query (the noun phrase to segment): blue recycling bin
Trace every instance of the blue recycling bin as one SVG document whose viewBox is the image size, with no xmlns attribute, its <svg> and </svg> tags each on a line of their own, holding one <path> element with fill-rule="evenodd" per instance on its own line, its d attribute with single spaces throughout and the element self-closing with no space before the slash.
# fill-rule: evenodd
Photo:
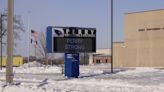
<svg viewBox="0 0 164 92">
<path fill-rule="evenodd" d="M 65 76 L 69 78 L 71 77 L 78 78 L 79 74 L 79 53 L 73 53 L 75 54 L 69 53 L 65 53 L 65 70 L 64 70 L 65 72 Z"/>
</svg>

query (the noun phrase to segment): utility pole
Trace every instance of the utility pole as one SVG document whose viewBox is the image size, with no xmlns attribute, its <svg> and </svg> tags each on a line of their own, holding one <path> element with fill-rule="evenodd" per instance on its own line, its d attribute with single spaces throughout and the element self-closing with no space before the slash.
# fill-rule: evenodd
<svg viewBox="0 0 164 92">
<path fill-rule="evenodd" d="M 13 71 L 12 63 L 13 61 L 13 15 L 14 11 L 13 13 L 14 7 L 14 0 L 8 0 L 8 7 L 7 22 L 7 59 L 6 74 L 6 83 L 10 83 L 9 84 L 13 83 L 13 76 L 14 78 Z"/>
</svg>

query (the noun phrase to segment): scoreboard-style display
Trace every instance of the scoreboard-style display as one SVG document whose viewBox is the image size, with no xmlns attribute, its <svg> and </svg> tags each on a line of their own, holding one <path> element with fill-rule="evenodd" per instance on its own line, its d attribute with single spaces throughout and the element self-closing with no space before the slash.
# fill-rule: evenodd
<svg viewBox="0 0 164 92">
<path fill-rule="evenodd" d="M 96 28 L 89 28 L 73 27 L 54 27 L 51 26 L 47 27 L 47 35 L 46 39 L 47 45 L 47 52 L 50 53 L 72 53 L 89 52 L 96 52 Z"/>
</svg>

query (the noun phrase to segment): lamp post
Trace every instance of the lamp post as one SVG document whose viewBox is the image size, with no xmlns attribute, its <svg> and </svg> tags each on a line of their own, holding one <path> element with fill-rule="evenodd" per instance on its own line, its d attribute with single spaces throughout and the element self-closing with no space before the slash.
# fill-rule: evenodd
<svg viewBox="0 0 164 92">
<path fill-rule="evenodd" d="M 30 37 L 31 33 L 30 26 L 30 13 L 32 12 L 28 11 L 28 16 L 27 21 L 28 23 L 27 24 L 28 36 L 28 49 L 27 50 L 28 54 L 28 58 L 27 63 L 31 62 L 30 61 L 30 47 L 31 41 L 30 43 L 31 39 L 31 35 Z"/>
<path fill-rule="evenodd" d="M 3 17 L 7 16 L 5 14 L 1 14 L 0 20 L 1 24 L 0 22 L 1 26 L 0 25 L 1 29 L 0 27 L 1 31 L 1 34 L 0 32 L 1 35 L 1 39 L 0 37 L 1 43 L 1 71 L 2 69 L 2 43 L 3 31 Z"/>
<path fill-rule="evenodd" d="M 111 0 L 111 73 L 113 73 L 113 0 Z"/>
</svg>

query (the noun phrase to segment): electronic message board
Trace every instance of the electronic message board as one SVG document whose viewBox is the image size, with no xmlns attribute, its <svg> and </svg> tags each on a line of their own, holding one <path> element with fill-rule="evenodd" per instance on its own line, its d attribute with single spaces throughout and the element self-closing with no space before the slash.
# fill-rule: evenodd
<svg viewBox="0 0 164 92">
<path fill-rule="evenodd" d="M 88 52 L 96 52 L 96 28 L 89 28 L 73 27 L 47 27 L 47 51 L 50 53 L 67 53 L 67 52 L 71 53 Z"/>
</svg>

